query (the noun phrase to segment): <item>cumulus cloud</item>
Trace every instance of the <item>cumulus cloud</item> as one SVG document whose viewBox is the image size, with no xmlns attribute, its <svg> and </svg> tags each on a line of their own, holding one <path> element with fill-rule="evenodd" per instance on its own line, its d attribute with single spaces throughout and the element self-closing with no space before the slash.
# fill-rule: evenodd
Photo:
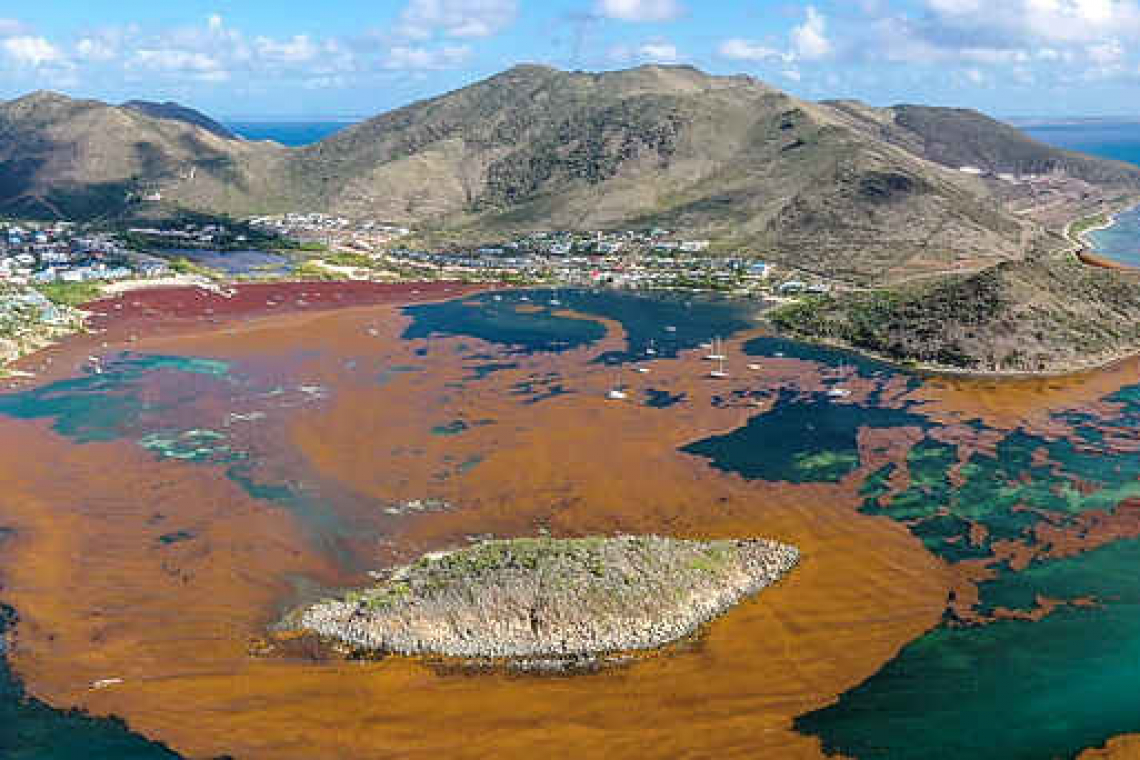
<svg viewBox="0 0 1140 760">
<path fill-rule="evenodd" d="M 0 42 L 0 49 L 8 59 L 18 65 L 34 68 L 38 68 L 48 65 L 58 65 L 66 63 L 66 59 L 61 50 L 43 36 L 18 35 L 4 38 Z"/>
<path fill-rule="evenodd" d="M 792 48 L 797 58 L 810 61 L 825 58 L 832 52 L 832 46 L 826 34 L 826 18 L 813 6 L 808 6 L 806 10 L 806 18 L 803 23 L 793 28 L 791 35 Z M 947 3 L 951 0 L 940 0 Z"/>
<path fill-rule="evenodd" d="M 75 49 L 76 56 L 84 62 L 105 63 L 116 59 L 119 55 L 119 48 L 116 40 L 106 35 L 94 35 L 81 38 L 76 44 Z"/>
<path fill-rule="evenodd" d="M 680 51 L 675 44 L 662 39 L 638 44 L 619 44 L 610 48 L 607 56 L 611 64 L 625 66 L 639 64 L 675 64 L 681 61 L 683 57 Z"/>
<path fill-rule="evenodd" d="M 471 47 L 464 45 L 433 48 L 414 46 L 396 46 L 391 48 L 384 63 L 384 68 L 391 70 L 414 70 L 423 71 L 449 69 L 463 64 L 471 55 Z"/>
<path fill-rule="evenodd" d="M 638 56 L 644 60 L 661 63 L 677 63 L 680 59 L 680 55 L 676 46 L 670 43 L 660 42 L 643 44 L 638 49 Z"/>
<path fill-rule="evenodd" d="M 202 52 L 173 49 L 141 49 L 134 51 L 127 64 L 128 68 L 149 72 L 170 72 L 183 74 L 192 79 L 209 82 L 220 82 L 229 80 L 230 74 L 221 60 Z"/>
<path fill-rule="evenodd" d="M 833 51 L 833 46 L 827 34 L 827 19 L 813 6 L 807 6 L 803 23 L 796 25 L 790 30 L 786 50 L 743 38 L 731 38 L 722 42 L 718 48 L 718 54 L 725 59 L 755 63 L 781 62 L 785 64 L 802 61 L 811 62 L 829 57 Z M 794 72 L 793 79 L 801 75 L 798 69 L 789 68 L 783 73 Z"/>
<path fill-rule="evenodd" d="M 495 35 L 513 23 L 518 13 L 518 0 L 411 0 L 402 12 L 398 30 L 403 36 L 416 40 L 427 40 L 437 35 L 454 38 L 485 38 Z"/>
<path fill-rule="evenodd" d="M 599 15 L 612 19 L 631 22 L 660 22 L 676 20 L 685 10 L 678 0 L 598 0 L 597 9 Z"/>
<path fill-rule="evenodd" d="M 758 63 L 773 61 L 788 61 L 791 57 L 789 53 L 760 43 L 741 38 L 731 38 L 723 42 L 718 49 L 718 55 L 731 60 Z"/>
<path fill-rule="evenodd" d="M 254 46 L 259 56 L 266 61 L 291 64 L 307 63 L 312 61 L 319 55 L 320 47 L 309 35 L 301 34 L 286 40 L 276 40 L 266 37 L 259 37 L 255 39 Z"/>
</svg>

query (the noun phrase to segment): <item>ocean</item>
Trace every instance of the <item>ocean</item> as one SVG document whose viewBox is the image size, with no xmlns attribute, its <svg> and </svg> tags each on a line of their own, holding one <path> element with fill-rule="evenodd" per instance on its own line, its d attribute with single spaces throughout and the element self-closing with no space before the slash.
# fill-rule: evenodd
<svg viewBox="0 0 1140 760">
<path fill-rule="evenodd" d="M 1045 124 L 1024 128 L 1026 133 L 1038 140 L 1062 148 L 1078 151 L 1105 158 L 1118 160 L 1140 165 L 1140 123 L 1132 122 L 1098 122 Z"/>
<path fill-rule="evenodd" d="M 248 140 L 271 140 L 289 147 L 302 147 L 316 143 L 354 123 L 350 121 L 325 121 L 237 121 L 227 122 L 223 124 L 234 133 Z"/>
<path fill-rule="evenodd" d="M 1032 137 L 1058 147 L 1083 152 L 1096 156 L 1140 165 L 1140 122 L 1097 122 L 1070 124 L 1045 124 L 1024 129 Z M 1118 214 L 1115 225 L 1105 229 L 1093 231 L 1085 235 L 1099 255 L 1129 266 L 1140 267 L 1140 206 Z"/>
</svg>

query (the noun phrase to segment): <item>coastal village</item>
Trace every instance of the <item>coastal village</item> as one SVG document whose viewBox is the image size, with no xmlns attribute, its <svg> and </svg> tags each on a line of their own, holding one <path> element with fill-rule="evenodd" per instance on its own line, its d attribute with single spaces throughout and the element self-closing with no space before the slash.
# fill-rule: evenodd
<svg viewBox="0 0 1140 760">
<path fill-rule="evenodd" d="M 120 227 L 60 222 L 0 221 L 0 361 L 10 361 L 64 333 L 82 328 L 83 316 L 75 307 L 98 296 L 112 282 L 119 291 L 180 282 L 189 278 L 224 280 L 294 279 L 400 281 L 452 281 L 522 285 L 718 291 L 742 297 L 789 297 L 827 293 L 832 286 L 824 280 L 779 270 L 749 251 L 720 251 L 713 242 L 662 229 L 581 232 L 555 231 L 526 234 L 513 239 L 468 246 L 454 244 L 434 245 L 419 241 L 414 230 L 378 221 L 362 221 L 316 213 L 298 213 L 233 222 L 198 219 Z M 279 269 L 219 272 L 194 260 L 200 252 L 223 258 L 252 251 L 281 262 Z"/>
</svg>

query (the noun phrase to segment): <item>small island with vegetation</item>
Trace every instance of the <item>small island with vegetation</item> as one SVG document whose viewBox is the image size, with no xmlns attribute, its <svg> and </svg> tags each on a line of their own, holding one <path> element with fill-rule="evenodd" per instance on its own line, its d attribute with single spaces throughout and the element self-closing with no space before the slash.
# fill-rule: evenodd
<svg viewBox="0 0 1140 760">
<path fill-rule="evenodd" d="M 351 593 L 342 599 L 326 600 L 294 613 L 286 624 L 364 654 L 435 655 L 485 661 L 515 660 L 515 665 L 528 670 L 569 667 L 610 654 L 656 648 L 684 638 L 734 606 L 777 581 L 799 562 L 798 549 L 769 540 L 682 540 L 649 535 L 569 539 L 529 538 L 487 541 L 458 551 L 427 554 L 412 564 L 392 570 L 385 581 L 372 588 Z"/>
</svg>

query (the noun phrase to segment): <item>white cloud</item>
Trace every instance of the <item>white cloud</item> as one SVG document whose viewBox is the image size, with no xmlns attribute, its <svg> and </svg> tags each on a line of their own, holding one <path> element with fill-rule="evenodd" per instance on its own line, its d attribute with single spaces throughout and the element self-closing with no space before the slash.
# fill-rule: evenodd
<svg viewBox="0 0 1140 760">
<path fill-rule="evenodd" d="M 288 40 L 280 41 L 265 37 L 258 37 L 253 43 L 258 56 L 267 61 L 279 63 L 294 64 L 312 62 L 318 55 L 321 48 L 307 35 L 301 34 Z"/>
<path fill-rule="evenodd" d="M 66 60 L 61 50 L 42 36 L 21 35 L 4 38 L 0 42 L 0 48 L 6 57 L 18 65 L 37 68 L 47 65 L 58 65 L 65 64 Z"/>
<path fill-rule="evenodd" d="M 638 48 L 638 54 L 641 60 L 660 63 L 677 63 L 680 59 L 679 51 L 676 46 L 670 43 L 659 42 L 657 43 L 649 43 L 642 45 Z"/>
<path fill-rule="evenodd" d="M 4 37 L 13 36 L 24 33 L 27 29 L 21 23 L 13 19 L 0 18 L 0 37 Z"/>
<path fill-rule="evenodd" d="M 681 16 L 685 9 L 677 0 L 599 0 L 597 7 L 598 13 L 606 18 L 632 22 L 656 22 L 671 21 Z"/>
<path fill-rule="evenodd" d="M 518 0 L 411 0 L 402 13 L 398 29 L 400 34 L 411 39 L 426 40 L 438 35 L 455 38 L 483 38 L 493 36 L 513 23 L 518 13 Z"/>
<path fill-rule="evenodd" d="M 792 48 L 798 58 L 805 60 L 817 60 L 827 57 L 832 51 L 832 46 L 826 34 L 826 18 L 813 6 L 808 6 L 806 10 L 806 19 L 802 24 L 794 27 L 791 33 Z M 940 0 L 946 2 L 951 0 Z"/>
<path fill-rule="evenodd" d="M 82 60 L 90 62 L 105 63 L 118 57 L 118 50 L 114 42 L 109 39 L 91 36 L 80 39 L 76 45 L 76 54 Z"/>
<path fill-rule="evenodd" d="M 396 46 L 391 49 L 383 65 L 385 69 L 420 71 L 449 69 L 461 65 L 470 57 L 471 51 L 470 46 L 463 45 L 459 46 L 446 46 L 434 49 L 420 46 Z"/>
<path fill-rule="evenodd" d="M 725 41 L 718 48 L 719 55 L 730 60 L 753 62 L 786 61 L 790 58 L 789 54 L 771 47 L 752 41 L 740 38 L 733 38 Z"/>
<path fill-rule="evenodd" d="M 1123 60 L 1125 56 L 1124 48 L 1118 40 L 1109 40 L 1105 42 L 1091 45 L 1087 49 L 1087 55 L 1090 61 L 1099 66 L 1107 66 L 1117 64 Z"/>
<path fill-rule="evenodd" d="M 220 82 L 229 80 L 230 75 L 220 60 L 203 52 L 172 49 L 141 49 L 135 51 L 128 62 L 128 68 L 150 72 L 161 72 L 182 74 L 191 79 L 204 82 Z"/>
</svg>

